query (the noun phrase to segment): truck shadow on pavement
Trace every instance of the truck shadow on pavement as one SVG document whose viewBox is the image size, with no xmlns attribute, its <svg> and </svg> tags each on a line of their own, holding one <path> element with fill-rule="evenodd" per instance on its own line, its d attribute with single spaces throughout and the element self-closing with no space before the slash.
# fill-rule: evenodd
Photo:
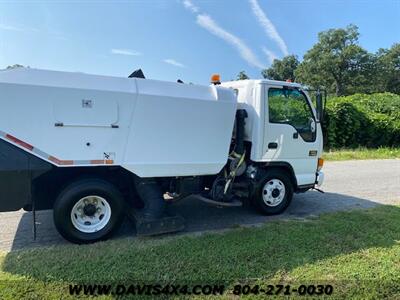
<svg viewBox="0 0 400 300">
<path fill-rule="evenodd" d="M 213 206 L 192 198 L 188 198 L 176 203 L 170 205 L 169 210 L 184 217 L 186 221 L 186 227 L 184 231 L 173 235 L 178 235 L 190 233 L 200 233 L 205 231 L 222 230 L 265 223 L 273 220 L 314 217 L 323 213 L 338 211 L 345 211 L 356 208 L 370 208 L 380 204 L 369 200 L 335 193 L 326 193 L 322 194 L 315 191 L 308 191 L 310 192 L 295 195 L 291 204 L 284 214 L 273 216 L 265 216 L 260 214 L 251 206 L 224 208 Z M 33 219 L 31 213 L 23 213 L 14 236 L 10 233 L 8 239 L 3 237 L 0 241 L 4 244 L 9 243 L 9 245 L 4 245 L 0 248 L 13 251 L 27 248 L 69 244 L 59 235 L 54 226 L 53 221 L 52 211 L 39 211 L 37 214 L 37 237 L 35 241 L 33 238 Z M 135 236 L 136 232 L 133 223 L 127 218 L 119 230 L 115 235 L 114 239 L 129 237 Z M 161 237 L 154 237 L 155 240 Z"/>
</svg>

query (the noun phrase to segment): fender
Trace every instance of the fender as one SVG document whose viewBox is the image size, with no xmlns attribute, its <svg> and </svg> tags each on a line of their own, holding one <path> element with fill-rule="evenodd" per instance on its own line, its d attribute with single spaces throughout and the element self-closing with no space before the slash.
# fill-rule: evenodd
<svg viewBox="0 0 400 300">
<path fill-rule="evenodd" d="M 266 169 L 271 168 L 278 168 L 285 169 L 289 174 L 295 191 L 296 189 L 296 191 L 301 187 L 299 186 L 298 186 L 296 177 L 293 168 L 288 162 L 278 161 L 273 161 L 275 162 L 270 162 L 262 163 L 263 165 Z"/>
</svg>

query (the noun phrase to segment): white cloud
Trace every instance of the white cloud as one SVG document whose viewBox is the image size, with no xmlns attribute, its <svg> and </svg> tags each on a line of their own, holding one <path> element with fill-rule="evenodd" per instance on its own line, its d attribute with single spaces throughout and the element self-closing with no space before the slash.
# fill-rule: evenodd
<svg viewBox="0 0 400 300">
<path fill-rule="evenodd" d="M 191 0 L 184 0 L 183 3 L 184 7 L 194 13 L 198 13 L 199 12 L 199 8 L 192 3 Z"/>
<path fill-rule="evenodd" d="M 264 52 L 271 64 L 272 64 L 274 60 L 278 58 L 276 54 L 270 50 L 264 47 L 262 47 L 262 51 Z"/>
<path fill-rule="evenodd" d="M 259 61 L 257 57 L 249 47 L 238 37 L 224 29 L 220 26 L 209 16 L 205 14 L 200 14 L 200 9 L 190 0 L 183 0 L 182 2 L 186 9 L 197 15 L 197 24 L 216 36 L 228 43 L 236 49 L 239 53 L 241 57 L 249 63 L 249 64 L 258 68 L 264 68 L 265 66 Z"/>
<path fill-rule="evenodd" d="M 173 59 L 169 58 L 170 59 L 164 59 L 163 61 L 168 64 L 178 67 L 185 68 L 185 65 Z"/>
<path fill-rule="evenodd" d="M 21 28 L 9 25 L 4 24 L 0 24 L 0 29 L 4 30 L 15 31 L 25 31 Z"/>
<path fill-rule="evenodd" d="M 114 54 L 120 55 L 137 56 L 142 55 L 141 53 L 133 50 L 127 49 L 111 49 L 111 53 Z"/>
<path fill-rule="evenodd" d="M 30 27 L 32 28 L 17 26 L 9 25 L 1 23 L 0 24 L 0 30 L 16 31 L 23 32 L 29 31 L 33 32 L 37 32 L 40 31 L 36 28 Z"/>
<path fill-rule="evenodd" d="M 209 16 L 204 14 L 197 15 L 197 24 L 216 36 L 220 38 L 226 42 L 232 45 L 239 53 L 241 57 L 245 60 L 251 65 L 261 69 L 265 67 L 258 59 L 251 49 L 239 38 L 233 34 L 227 31 L 221 27 Z"/>
<path fill-rule="evenodd" d="M 257 0 L 249 0 L 252 10 L 261 26 L 262 26 L 267 35 L 268 36 L 277 43 L 278 46 L 284 55 L 286 56 L 289 54 L 287 46 L 285 42 L 279 34 L 273 24 L 268 18 L 257 2 Z"/>
</svg>

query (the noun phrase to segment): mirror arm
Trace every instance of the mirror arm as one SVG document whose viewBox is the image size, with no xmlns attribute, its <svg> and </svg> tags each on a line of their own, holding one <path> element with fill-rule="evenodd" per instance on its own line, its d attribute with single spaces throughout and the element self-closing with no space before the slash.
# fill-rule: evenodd
<svg viewBox="0 0 400 300">
<path fill-rule="evenodd" d="M 317 111 L 316 109 L 318 121 L 320 123 L 324 122 L 323 121 L 324 115 L 323 102 L 321 92 L 319 88 L 318 88 L 316 92 L 316 97 Z"/>
</svg>

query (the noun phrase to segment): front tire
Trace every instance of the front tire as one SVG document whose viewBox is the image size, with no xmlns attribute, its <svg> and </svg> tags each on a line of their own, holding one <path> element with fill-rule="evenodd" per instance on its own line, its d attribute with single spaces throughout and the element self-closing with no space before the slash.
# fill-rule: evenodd
<svg viewBox="0 0 400 300">
<path fill-rule="evenodd" d="M 80 244 L 98 242 L 96 241 L 108 239 L 119 227 L 123 220 L 124 202 L 123 197 L 117 188 L 108 182 L 98 179 L 83 179 L 73 183 L 68 186 L 61 192 L 54 205 L 53 211 L 54 223 L 59 233 L 67 240 L 71 242 Z"/>
<path fill-rule="evenodd" d="M 286 172 L 277 170 L 272 170 L 266 172 L 259 180 L 256 185 L 255 192 L 254 192 L 252 201 L 258 210 L 262 213 L 266 215 L 272 215 L 279 214 L 285 211 L 289 205 L 292 199 L 293 195 L 293 185 L 289 177 Z"/>
</svg>

